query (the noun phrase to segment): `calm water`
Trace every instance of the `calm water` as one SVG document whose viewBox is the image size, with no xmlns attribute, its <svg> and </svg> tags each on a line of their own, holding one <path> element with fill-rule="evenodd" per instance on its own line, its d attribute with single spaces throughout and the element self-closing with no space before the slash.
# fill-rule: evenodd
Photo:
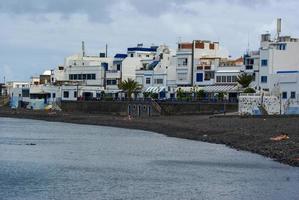
<svg viewBox="0 0 299 200">
<path fill-rule="evenodd" d="M 299 169 L 280 164 L 260 156 L 244 152 L 236 151 L 221 145 L 216 145 L 167 137 L 158 134 L 135 130 L 48 122 L 27 120 L 0 118 L 0 199 L 8 200 L 13 199 L 31 200 L 38 199 L 155 199 L 203 199 L 207 200 L 244 199 L 288 199 L 299 199 Z"/>
</svg>

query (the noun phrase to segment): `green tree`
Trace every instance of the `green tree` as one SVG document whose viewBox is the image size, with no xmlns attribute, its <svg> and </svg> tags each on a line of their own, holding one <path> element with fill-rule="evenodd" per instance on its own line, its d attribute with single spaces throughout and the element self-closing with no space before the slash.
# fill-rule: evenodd
<svg viewBox="0 0 299 200">
<path fill-rule="evenodd" d="M 253 80 L 253 76 L 246 73 L 243 73 L 237 77 L 237 81 L 243 88 L 247 88 Z"/>
<path fill-rule="evenodd" d="M 176 93 L 177 93 L 177 99 L 182 100 L 186 95 L 184 91 L 180 88 L 179 87 Z"/>
<path fill-rule="evenodd" d="M 204 98 L 205 97 L 205 93 L 204 90 L 200 89 L 202 90 L 198 90 L 196 93 L 196 96 L 198 100 L 200 100 Z"/>
<path fill-rule="evenodd" d="M 246 88 L 244 91 L 244 93 L 255 93 L 256 91 L 252 88 Z"/>
<path fill-rule="evenodd" d="M 143 87 L 140 84 L 132 79 L 128 78 L 130 79 L 126 80 L 123 81 L 118 84 L 118 88 L 124 91 L 125 93 L 126 91 L 127 96 L 131 101 L 132 95 L 133 93 L 138 91 Z"/>
</svg>

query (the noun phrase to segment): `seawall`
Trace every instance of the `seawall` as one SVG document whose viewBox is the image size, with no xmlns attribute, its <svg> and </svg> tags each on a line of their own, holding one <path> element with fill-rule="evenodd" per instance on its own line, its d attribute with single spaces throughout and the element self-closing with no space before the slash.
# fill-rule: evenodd
<svg viewBox="0 0 299 200">
<path fill-rule="evenodd" d="M 62 110 L 66 112 L 81 112 L 95 114 L 108 114 L 124 116 L 129 115 L 139 117 L 143 117 L 165 115 L 188 115 L 197 114 L 201 115 L 231 112 L 238 112 L 238 103 L 213 103 L 191 102 L 158 102 L 160 110 L 156 107 L 154 103 L 150 101 L 62 101 L 61 106 Z"/>
</svg>

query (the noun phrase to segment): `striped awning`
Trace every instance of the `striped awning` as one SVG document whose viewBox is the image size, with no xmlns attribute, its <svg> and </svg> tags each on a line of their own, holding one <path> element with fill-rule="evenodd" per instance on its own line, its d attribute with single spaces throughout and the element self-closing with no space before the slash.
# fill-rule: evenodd
<svg viewBox="0 0 299 200">
<path fill-rule="evenodd" d="M 145 91 L 145 92 L 150 93 L 159 93 L 164 91 L 167 89 L 164 87 L 148 87 Z"/>
<path fill-rule="evenodd" d="M 239 90 L 238 86 L 236 85 L 213 85 L 209 86 L 206 86 L 203 88 L 205 92 L 211 93 L 214 92 L 238 92 Z"/>
</svg>

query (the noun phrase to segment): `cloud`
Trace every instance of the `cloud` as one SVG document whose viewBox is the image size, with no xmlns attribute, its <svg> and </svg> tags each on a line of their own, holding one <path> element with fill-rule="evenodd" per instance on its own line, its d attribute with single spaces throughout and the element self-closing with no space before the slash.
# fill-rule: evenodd
<svg viewBox="0 0 299 200">
<path fill-rule="evenodd" d="M 283 33 L 294 36 L 299 35 L 299 23 L 296 19 L 299 2 L 295 0 L 282 1 L 276 0 L 165 0 L 89 0 L 85 1 L 79 0 L 11 0 L 0 2 L 0 23 L 3 28 L 0 33 L 0 67 L 7 63 L 16 73 L 12 74 L 12 78 L 19 78 L 24 79 L 28 78 L 33 74 L 40 73 L 47 68 L 52 68 L 62 63 L 64 57 L 80 51 L 80 44 L 83 39 L 86 43 L 87 53 L 96 54 L 105 49 L 105 44 L 108 43 L 110 55 L 119 52 L 125 52 L 127 47 L 141 42 L 149 45 L 165 43 L 175 48 L 179 38 L 185 41 L 190 41 L 194 39 L 202 39 L 218 41 L 235 57 L 241 56 L 247 47 L 248 38 L 252 49 L 258 48 L 260 34 L 269 31 L 273 33 L 275 29 L 275 19 L 283 16 Z"/>
<path fill-rule="evenodd" d="M 1 70 L 0 77 L 1 75 L 0 79 L 0 83 L 5 81 L 6 80 L 11 80 L 9 79 L 13 78 L 13 71 L 9 65 L 3 65 L 1 66 L 0 67 L 0 72 Z"/>
</svg>

